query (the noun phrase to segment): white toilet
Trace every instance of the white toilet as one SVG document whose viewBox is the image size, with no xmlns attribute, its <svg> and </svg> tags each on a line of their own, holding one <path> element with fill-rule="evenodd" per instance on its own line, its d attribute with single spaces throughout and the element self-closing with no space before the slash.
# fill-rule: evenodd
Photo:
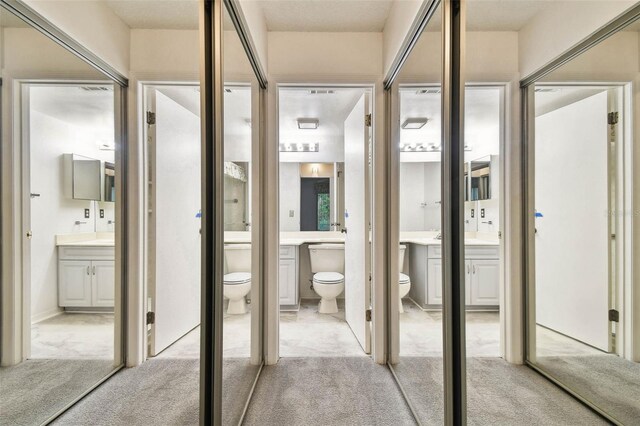
<svg viewBox="0 0 640 426">
<path fill-rule="evenodd" d="M 410 277 L 402 272 L 399 275 L 399 312 L 404 313 L 402 302 L 402 298 L 406 296 L 409 292 L 411 287 Z M 404 258 L 406 249 L 406 245 L 400 245 L 399 256 L 399 267 L 401 271 L 404 264 Z"/>
<path fill-rule="evenodd" d="M 344 291 L 344 244 L 315 244 L 309 246 L 311 269 L 313 276 L 313 289 L 321 298 L 318 309 L 319 313 L 325 314 L 338 313 L 336 297 Z"/>
<path fill-rule="evenodd" d="M 247 306 L 245 298 L 251 289 L 251 244 L 231 244 L 225 246 L 224 252 L 227 272 L 223 278 L 223 296 L 229 300 L 227 311 L 228 314 L 245 314 L 247 311 Z"/>
</svg>

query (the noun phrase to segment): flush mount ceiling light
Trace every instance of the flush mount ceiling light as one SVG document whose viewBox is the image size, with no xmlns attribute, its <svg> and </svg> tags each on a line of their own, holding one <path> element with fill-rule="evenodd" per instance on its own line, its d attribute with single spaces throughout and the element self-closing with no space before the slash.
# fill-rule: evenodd
<svg viewBox="0 0 640 426">
<path fill-rule="evenodd" d="M 295 144 L 285 143 L 280 143 L 279 148 L 280 152 L 319 152 L 319 143 L 299 143 Z"/>
<path fill-rule="evenodd" d="M 414 117 L 412 118 L 407 118 L 402 124 L 402 129 L 410 129 L 414 130 L 417 129 L 421 129 L 428 122 L 428 118 L 424 117 Z"/>
<path fill-rule="evenodd" d="M 314 118 L 298 118 L 297 120 L 297 124 L 299 129 L 317 129 L 319 125 L 319 120 Z"/>
</svg>

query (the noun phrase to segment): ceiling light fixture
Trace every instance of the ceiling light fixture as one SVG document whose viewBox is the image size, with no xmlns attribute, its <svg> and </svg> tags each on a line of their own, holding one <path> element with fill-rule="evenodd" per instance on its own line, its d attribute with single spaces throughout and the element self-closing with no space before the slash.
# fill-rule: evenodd
<svg viewBox="0 0 640 426">
<path fill-rule="evenodd" d="M 424 117 L 414 117 L 410 118 L 407 118 L 402 124 L 402 129 L 409 129 L 413 130 L 420 129 L 428 122 L 428 118 Z"/>
<path fill-rule="evenodd" d="M 279 147 L 281 152 L 319 152 L 319 143 L 296 143 L 298 144 L 281 143 Z"/>
<path fill-rule="evenodd" d="M 317 129 L 319 125 L 319 120 L 314 118 L 298 118 L 297 120 L 297 124 L 299 129 Z"/>
</svg>

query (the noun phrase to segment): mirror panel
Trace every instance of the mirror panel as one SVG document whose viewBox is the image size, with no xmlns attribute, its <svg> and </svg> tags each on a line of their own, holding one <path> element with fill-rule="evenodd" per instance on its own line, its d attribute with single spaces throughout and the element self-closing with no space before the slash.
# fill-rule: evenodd
<svg viewBox="0 0 640 426">
<path fill-rule="evenodd" d="M 638 290 L 638 282 L 628 268 L 638 265 L 638 256 L 631 253 L 630 245 L 637 244 L 637 236 L 629 230 L 638 224 L 632 199 L 636 193 L 638 157 L 633 155 L 632 142 L 637 135 L 638 115 L 636 107 L 640 52 L 637 45 L 639 24 L 635 22 L 610 36 L 533 83 L 528 89 L 533 107 L 529 117 L 535 129 L 529 137 L 533 147 L 528 154 L 533 166 L 529 179 L 531 211 L 526 212 L 533 225 L 529 233 L 531 252 L 528 302 L 529 308 L 527 361 L 616 423 L 635 424 L 640 416 L 640 386 L 640 367 L 635 348 L 640 340 L 634 321 L 640 311 L 637 299 L 629 296 Z"/>
<path fill-rule="evenodd" d="M 102 167 L 100 160 L 83 157 L 76 154 L 71 154 L 72 192 L 72 198 L 82 200 L 91 200 L 102 201 L 101 193 Z"/>
<path fill-rule="evenodd" d="M 14 271 L 21 281 L 3 280 L 3 296 L 9 291 L 22 297 L 2 299 L 2 365 L 0 369 L 0 413 L 6 424 L 45 424 L 123 365 L 122 341 L 123 307 L 122 302 L 120 240 L 116 236 L 116 215 L 121 207 L 119 196 L 106 203 L 103 194 L 104 163 L 111 164 L 112 195 L 122 184 L 118 151 L 122 146 L 116 136 L 120 133 L 115 116 L 122 89 L 100 72 L 5 9 L 0 7 L 0 55 L 2 59 L 1 112 L 3 190 L 15 193 L 16 197 L 3 196 L 3 200 L 19 200 L 18 204 L 3 203 L 3 216 L 10 211 L 20 219 L 12 232 L 26 237 L 18 241 L 21 270 Z M 22 181 L 15 181 L 6 171 L 13 170 Z M 8 152 L 23 152 L 21 161 Z M 11 312 L 24 314 L 12 317 Z"/>
</svg>

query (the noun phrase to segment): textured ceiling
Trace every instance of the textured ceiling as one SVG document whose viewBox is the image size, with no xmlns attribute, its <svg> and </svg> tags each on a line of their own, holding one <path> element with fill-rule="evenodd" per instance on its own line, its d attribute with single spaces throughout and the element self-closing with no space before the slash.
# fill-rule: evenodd
<svg viewBox="0 0 640 426">
<path fill-rule="evenodd" d="M 104 0 L 117 16 L 128 26 L 133 29 L 184 29 L 196 30 L 198 27 L 198 0 Z M 233 29 L 232 23 L 225 12 L 225 30 Z"/>
</svg>

